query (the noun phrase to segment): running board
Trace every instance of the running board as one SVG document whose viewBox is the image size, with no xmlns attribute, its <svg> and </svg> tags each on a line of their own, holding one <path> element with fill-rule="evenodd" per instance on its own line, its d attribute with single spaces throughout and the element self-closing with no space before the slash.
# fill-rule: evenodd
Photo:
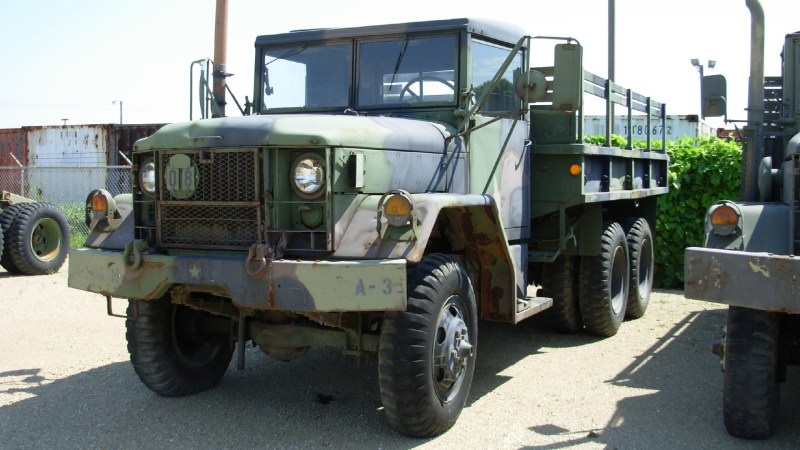
<svg viewBox="0 0 800 450">
<path fill-rule="evenodd" d="M 553 299 L 548 297 L 527 297 L 523 298 L 518 298 L 517 301 L 515 319 L 514 323 L 518 323 L 523 320 L 532 316 L 552 306 L 553 302 Z"/>
</svg>

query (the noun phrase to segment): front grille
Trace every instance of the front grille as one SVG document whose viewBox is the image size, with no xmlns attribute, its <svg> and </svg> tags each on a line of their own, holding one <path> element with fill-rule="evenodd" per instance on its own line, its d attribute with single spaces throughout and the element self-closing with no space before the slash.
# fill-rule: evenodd
<svg viewBox="0 0 800 450">
<path fill-rule="evenodd" d="M 204 155 L 199 152 L 162 152 L 160 163 L 162 174 L 160 178 L 164 183 L 163 172 L 171 158 L 177 154 L 184 154 L 190 157 L 192 162 L 197 169 L 197 187 L 189 200 L 193 202 L 211 202 L 215 201 L 230 202 L 258 202 L 258 191 L 257 154 L 255 149 L 240 151 L 206 151 Z M 168 190 L 164 188 L 160 189 L 163 201 L 179 200 Z"/>
<path fill-rule="evenodd" d="M 258 224 L 259 220 L 258 208 L 239 206 L 227 206 L 223 205 L 207 206 L 193 205 L 189 206 L 169 205 L 162 205 L 161 236 L 162 245 L 178 245 L 196 247 L 246 247 L 260 241 Z"/>
<path fill-rule="evenodd" d="M 165 151 L 160 153 L 159 168 L 159 188 L 160 196 L 157 206 L 159 244 L 163 247 L 208 248 L 231 249 L 247 248 L 253 244 L 263 242 L 262 216 L 259 201 L 259 160 L 256 148 L 247 150 Z M 173 168 L 176 155 L 186 155 L 191 160 L 189 169 L 184 167 L 177 171 Z M 185 186 L 175 187 L 186 178 L 192 180 Z M 189 177 L 184 177 L 183 169 L 190 172 Z M 168 175 L 174 178 L 170 181 L 166 180 Z"/>
</svg>

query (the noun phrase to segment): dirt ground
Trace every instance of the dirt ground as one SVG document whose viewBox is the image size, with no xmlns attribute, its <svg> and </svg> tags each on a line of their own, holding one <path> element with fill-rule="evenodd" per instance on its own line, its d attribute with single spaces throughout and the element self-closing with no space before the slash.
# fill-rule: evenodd
<svg viewBox="0 0 800 450">
<path fill-rule="evenodd" d="M 561 335 L 550 332 L 534 319 L 516 326 L 481 322 L 475 376 L 469 401 L 454 429 L 430 440 L 409 439 L 392 431 L 383 414 L 378 387 L 376 361 L 347 361 L 336 349 L 315 349 L 302 358 L 286 363 L 270 360 L 259 351 L 249 348 L 244 372 L 231 367 L 218 387 L 188 398 L 172 399 L 158 397 L 139 381 L 128 360 L 123 319 L 107 317 L 104 297 L 67 288 L 67 265 L 56 275 L 33 277 L 12 276 L 0 269 L 0 448 L 365 448 L 552 449 L 567 448 L 608 449 L 796 449 L 800 440 L 800 375 L 792 370 L 789 382 L 782 386 L 781 425 L 771 441 L 741 441 L 726 434 L 721 418 L 721 374 L 719 358 L 709 351 L 721 335 L 727 311 L 720 305 L 687 300 L 677 291 L 656 291 L 645 318 L 625 323 L 616 337 L 600 339 L 583 334 Z M 114 301 L 115 312 L 124 313 L 125 300 Z"/>
</svg>

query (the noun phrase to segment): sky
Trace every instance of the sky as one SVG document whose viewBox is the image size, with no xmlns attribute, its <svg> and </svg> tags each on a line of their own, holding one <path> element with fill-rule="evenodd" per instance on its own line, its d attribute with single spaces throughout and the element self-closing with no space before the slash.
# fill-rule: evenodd
<svg viewBox="0 0 800 450">
<path fill-rule="evenodd" d="M 0 2 L 2 63 L 0 74 L 0 129 L 42 125 L 119 123 L 121 105 L 124 124 L 170 123 L 189 119 L 189 72 L 191 61 L 213 56 L 215 0 L 20 0 Z M 745 0 L 616 0 L 616 83 L 667 104 L 667 114 L 699 114 L 699 73 L 689 60 L 716 61 L 715 69 L 705 69 L 705 74 L 724 74 L 728 83 L 728 116 L 732 119 L 746 119 L 747 81 L 749 74 L 750 17 Z M 584 45 L 584 68 L 600 76 L 607 76 L 608 2 L 601 0 L 518 1 L 458 2 L 406 0 L 400 1 L 350 0 L 346 2 L 299 0 L 289 1 L 229 0 L 227 72 L 236 74 L 227 81 L 240 101 L 252 94 L 255 36 L 299 29 L 343 27 L 463 17 L 478 17 L 514 23 L 532 36 L 570 36 Z M 800 0 L 761 0 L 766 16 L 765 75 L 780 75 L 780 54 L 785 34 L 800 30 Z M 533 55 L 545 64 L 552 59 L 551 46 L 536 44 Z M 229 99 L 228 115 L 239 114 Z M 723 126 L 721 119 L 708 119 L 713 126 Z"/>
</svg>

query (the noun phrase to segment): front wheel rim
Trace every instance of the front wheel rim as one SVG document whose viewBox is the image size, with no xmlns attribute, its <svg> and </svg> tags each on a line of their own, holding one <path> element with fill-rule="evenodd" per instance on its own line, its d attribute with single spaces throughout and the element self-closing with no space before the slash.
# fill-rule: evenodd
<svg viewBox="0 0 800 450">
<path fill-rule="evenodd" d="M 61 228 L 56 220 L 49 218 L 44 218 L 34 224 L 31 235 L 30 242 L 30 249 L 33 255 L 40 261 L 45 262 L 49 262 L 55 259 L 59 253 L 62 245 L 61 238 Z"/>
<path fill-rule="evenodd" d="M 468 317 L 463 301 L 459 296 L 453 295 L 444 303 L 437 320 L 433 346 L 433 368 L 432 375 L 434 387 L 437 395 L 442 402 L 449 402 L 459 390 L 469 363 L 469 359 L 474 353 L 474 346 L 471 340 L 472 337 L 467 323 Z"/>
</svg>

